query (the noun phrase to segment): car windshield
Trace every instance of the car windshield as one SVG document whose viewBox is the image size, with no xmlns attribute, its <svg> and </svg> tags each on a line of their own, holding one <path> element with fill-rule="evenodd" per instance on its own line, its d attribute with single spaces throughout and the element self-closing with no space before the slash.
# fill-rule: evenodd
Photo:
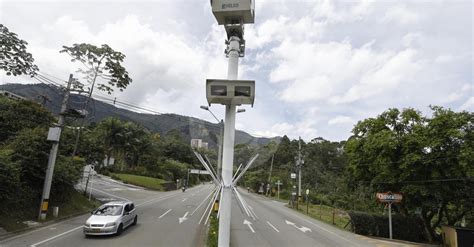
<svg viewBox="0 0 474 247">
<path fill-rule="evenodd" d="M 122 210 L 122 206 L 118 205 L 104 205 L 99 208 L 93 213 L 94 215 L 107 216 L 115 216 L 120 215 Z"/>
</svg>

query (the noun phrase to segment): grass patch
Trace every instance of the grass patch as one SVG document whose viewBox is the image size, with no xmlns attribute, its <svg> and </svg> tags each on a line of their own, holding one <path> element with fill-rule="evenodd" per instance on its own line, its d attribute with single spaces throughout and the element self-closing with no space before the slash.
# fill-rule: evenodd
<svg viewBox="0 0 474 247">
<path fill-rule="evenodd" d="M 212 212 L 210 217 L 209 220 L 209 229 L 207 241 L 206 246 L 211 247 L 217 247 L 218 245 L 218 239 L 219 223 L 217 218 L 217 214 L 214 212 Z"/>
<path fill-rule="evenodd" d="M 345 226 L 347 230 L 350 219 L 349 215 L 345 211 L 325 205 L 321 205 L 309 204 L 308 211 L 308 215 L 311 217 L 327 223 L 333 225 L 337 226 L 339 228 L 344 229 Z M 299 211 L 307 215 L 307 205 L 303 203 L 299 205 Z M 334 214 L 334 222 L 333 219 L 333 212 Z"/>
<path fill-rule="evenodd" d="M 87 197 L 83 196 L 82 192 L 74 191 L 71 195 L 71 197 L 68 202 L 60 204 L 59 207 L 59 214 L 57 218 L 53 217 L 53 207 L 58 206 L 53 203 L 50 206 L 48 210 L 46 221 L 57 220 L 66 218 L 77 215 L 83 214 L 91 211 L 99 206 L 101 204 L 97 201 L 93 200 L 89 201 Z M 0 226 L 9 232 L 25 229 L 29 226 L 21 222 L 26 221 L 38 221 L 37 214 L 39 205 L 31 205 L 30 208 L 15 210 L 11 212 L 0 215 Z"/>
<path fill-rule="evenodd" d="M 131 184 L 139 186 L 150 189 L 155 190 L 163 191 L 164 190 L 163 183 L 166 183 L 166 181 L 162 179 L 155 178 L 136 175 L 126 174 L 111 173 L 111 177 L 122 181 L 125 183 Z"/>
<path fill-rule="evenodd" d="M 89 202 L 88 197 L 84 196 L 82 192 L 75 192 L 72 196 L 69 202 L 59 205 L 59 213 L 58 218 L 63 218 L 68 217 L 72 215 L 85 213 L 90 212 L 100 206 L 101 204 L 100 202 L 93 199 Z M 53 211 L 52 207 L 56 205 L 50 205 L 53 206 L 49 208 L 48 216 L 47 220 L 54 219 L 53 215 Z"/>
</svg>

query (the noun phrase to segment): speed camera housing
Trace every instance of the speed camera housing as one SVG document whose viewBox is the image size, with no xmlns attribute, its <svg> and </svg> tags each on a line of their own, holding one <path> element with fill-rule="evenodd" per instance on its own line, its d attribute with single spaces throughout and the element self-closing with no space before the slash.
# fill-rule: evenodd
<svg viewBox="0 0 474 247">
<path fill-rule="evenodd" d="M 255 80 L 234 80 L 212 79 L 206 79 L 206 94 L 207 100 L 209 105 L 213 104 L 234 105 L 239 105 L 248 104 L 253 106 L 255 97 Z"/>
<path fill-rule="evenodd" d="M 249 24 L 254 23 L 255 11 L 255 4 L 254 0 L 211 0 L 212 11 L 219 25 L 234 24 Z"/>
</svg>

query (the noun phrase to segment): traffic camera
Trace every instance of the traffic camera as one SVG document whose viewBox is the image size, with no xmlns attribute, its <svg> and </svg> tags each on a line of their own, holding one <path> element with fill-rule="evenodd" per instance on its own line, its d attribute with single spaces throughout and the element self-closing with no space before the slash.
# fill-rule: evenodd
<svg viewBox="0 0 474 247">
<path fill-rule="evenodd" d="M 236 105 L 249 104 L 253 106 L 255 97 L 255 80 L 236 80 L 214 79 L 206 79 L 206 95 L 209 106 L 214 103 L 228 105 Z"/>
</svg>

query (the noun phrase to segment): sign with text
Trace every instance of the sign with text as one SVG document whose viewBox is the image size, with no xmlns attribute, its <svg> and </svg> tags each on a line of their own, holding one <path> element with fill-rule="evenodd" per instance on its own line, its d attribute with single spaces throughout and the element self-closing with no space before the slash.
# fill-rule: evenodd
<svg viewBox="0 0 474 247">
<path fill-rule="evenodd" d="M 190 173 L 193 174 L 210 174 L 207 170 L 191 169 L 190 168 Z"/>
<path fill-rule="evenodd" d="M 404 196 L 400 193 L 384 192 L 386 193 L 376 193 L 377 200 L 380 202 L 385 203 L 399 203 L 402 201 L 403 197 Z"/>
</svg>

